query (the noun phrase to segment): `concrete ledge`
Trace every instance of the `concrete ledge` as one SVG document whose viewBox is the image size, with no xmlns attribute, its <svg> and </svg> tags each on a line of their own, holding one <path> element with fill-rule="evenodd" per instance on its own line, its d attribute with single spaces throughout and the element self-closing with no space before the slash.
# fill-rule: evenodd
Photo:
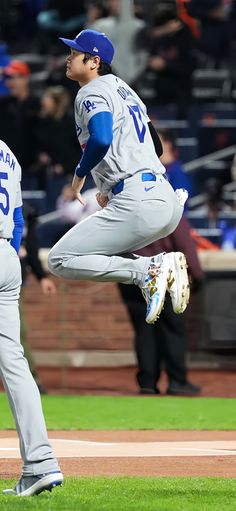
<svg viewBox="0 0 236 511">
<path fill-rule="evenodd" d="M 48 351 L 34 350 L 33 354 L 35 362 L 38 367 L 65 368 L 93 368 L 130 367 L 134 367 L 137 365 L 135 353 L 131 350 L 118 350 L 114 351 L 108 350 L 69 350 L 62 351 L 50 350 Z M 236 367 L 236 359 L 230 355 L 223 355 L 211 353 L 207 353 L 207 359 L 205 352 L 187 353 L 187 365 L 188 369 L 195 369 L 212 370 L 216 369 L 233 370 L 235 371 Z"/>
<path fill-rule="evenodd" d="M 217 251 L 209 250 L 203 250 L 198 252 L 202 268 L 206 271 L 208 270 L 212 270 L 235 271 L 236 267 L 236 250 L 228 251 L 221 250 Z"/>
<path fill-rule="evenodd" d="M 107 367 L 132 366 L 136 365 L 136 360 L 134 352 L 130 350 L 125 351 L 125 350 L 114 351 L 108 350 L 84 350 L 58 351 L 48 351 L 34 350 L 33 354 L 37 366 L 50 367 Z"/>
</svg>

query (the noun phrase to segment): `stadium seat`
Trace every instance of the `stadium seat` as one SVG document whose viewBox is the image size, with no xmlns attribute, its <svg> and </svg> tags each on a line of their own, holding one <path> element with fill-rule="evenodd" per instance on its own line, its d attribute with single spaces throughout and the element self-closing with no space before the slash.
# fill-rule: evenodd
<svg viewBox="0 0 236 511">
<path fill-rule="evenodd" d="M 192 75 L 192 94 L 194 99 L 201 100 L 231 100 L 232 79 L 231 74 L 229 69 L 196 69 Z"/>
</svg>

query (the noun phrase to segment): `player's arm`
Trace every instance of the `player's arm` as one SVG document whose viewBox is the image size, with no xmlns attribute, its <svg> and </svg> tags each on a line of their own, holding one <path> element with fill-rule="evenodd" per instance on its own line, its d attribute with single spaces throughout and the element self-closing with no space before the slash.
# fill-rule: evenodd
<svg viewBox="0 0 236 511">
<path fill-rule="evenodd" d="M 153 142 L 157 156 L 160 157 L 163 153 L 163 149 L 161 141 L 158 135 L 156 130 L 153 125 L 151 121 L 149 121 L 148 124 L 149 129 Z"/>
<path fill-rule="evenodd" d="M 13 219 L 14 223 L 13 236 L 11 240 L 11 245 L 13 246 L 17 253 L 19 252 L 19 248 L 20 248 L 23 231 L 24 225 L 24 220 L 22 210 L 22 206 L 18 207 L 17 206 L 14 210 Z"/>
<path fill-rule="evenodd" d="M 79 200 L 83 204 L 84 202 L 80 193 L 84 184 L 86 177 L 95 166 L 102 161 L 108 151 L 113 139 L 113 121 L 111 112 L 105 111 L 96 114 L 91 117 L 88 124 L 89 138 L 86 144 L 84 152 L 79 164 L 76 168 L 72 186 Z"/>
</svg>

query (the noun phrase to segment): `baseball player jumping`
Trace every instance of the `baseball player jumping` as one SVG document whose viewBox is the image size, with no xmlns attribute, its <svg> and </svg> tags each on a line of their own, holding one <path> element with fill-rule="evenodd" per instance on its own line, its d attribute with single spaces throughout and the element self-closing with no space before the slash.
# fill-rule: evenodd
<svg viewBox="0 0 236 511">
<path fill-rule="evenodd" d="M 62 42 L 70 48 L 70 54 L 67 59 L 67 77 L 78 82 L 80 86 L 75 102 L 75 118 L 78 140 L 84 152 L 75 172 L 72 184 L 79 201 L 83 204 L 81 193 L 87 175 L 91 172 L 98 189 L 97 199 L 102 209 L 70 229 L 49 252 L 49 269 L 55 275 L 69 279 L 117 282 L 139 286 L 147 303 L 146 321 L 153 324 L 159 316 L 164 303 L 166 291 L 170 292 L 173 308 L 176 313 L 183 313 L 189 301 L 189 287 L 185 255 L 179 252 L 164 253 L 150 257 L 133 256 L 132 252 L 170 234 L 177 227 L 183 212 L 183 208 L 188 193 L 184 190 L 174 191 L 165 176 L 165 169 L 157 156 L 161 154 L 159 139 L 149 119 L 145 105 L 134 91 L 123 81 L 112 73 L 111 66 L 115 48 L 105 34 L 91 30 L 83 30 L 72 40 L 60 38 Z"/>
<path fill-rule="evenodd" d="M 48 440 L 46 428 L 41 405 L 39 390 L 32 376 L 20 342 L 20 325 L 18 301 L 21 282 L 21 271 L 20 262 L 17 254 L 20 246 L 23 228 L 22 204 L 20 183 L 21 177 L 21 168 L 15 156 L 6 144 L 0 140 L 0 278 L 0 373 L 10 404 L 19 438 L 20 451 L 23 462 L 23 472 L 21 477 L 14 489 L 7 489 L 3 493 L 15 496 L 31 496 L 39 493 L 46 489 L 50 490 L 55 486 L 62 484 L 63 477 Z"/>
</svg>

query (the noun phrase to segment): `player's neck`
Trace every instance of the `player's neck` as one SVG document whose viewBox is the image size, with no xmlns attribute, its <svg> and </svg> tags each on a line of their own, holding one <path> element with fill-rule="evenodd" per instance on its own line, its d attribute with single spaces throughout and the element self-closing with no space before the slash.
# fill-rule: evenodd
<svg viewBox="0 0 236 511">
<path fill-rule="evenodd" d="M 96 72 L 96 74 L 93 74 L 82 77 L 78 80 L 78 82 L 80 86 L 81 87 L 82 87 L 89 84 L 89 83 L 98 78 L 99 78 L 100 74 L 99 76 Z"/>
</svg>

